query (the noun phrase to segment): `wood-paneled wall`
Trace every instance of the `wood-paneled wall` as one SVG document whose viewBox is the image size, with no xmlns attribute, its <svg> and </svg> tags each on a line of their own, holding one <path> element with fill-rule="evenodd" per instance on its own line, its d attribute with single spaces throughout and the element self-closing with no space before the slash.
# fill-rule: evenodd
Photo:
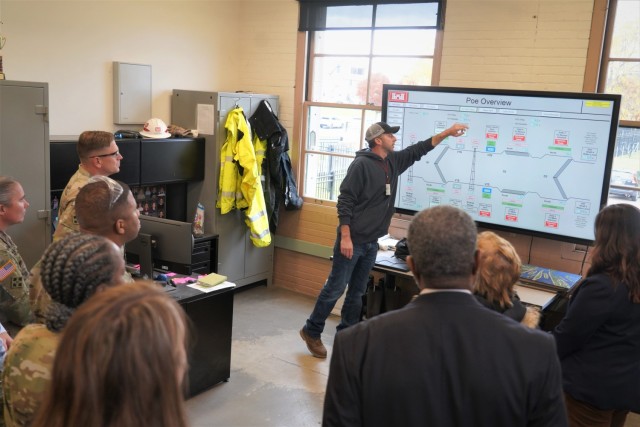
<svg viewBox="0 0 640 427">
<path fill-rule="evenodd" d="M 274 253 L 274 263 L 273 282 L 275 286 L 286 288 L 310 296 L 317 296 L 329 273 L 331 266 L 331 261 L 327 258 L 323 258 L 276 247 Z M 300 211 L 286 211 L 281 214 L 278 229 L 278 234 L 290 238 L 313 243 L 332 248 L 335 242 L 336 230 L 338 223 L 337 215 L 335 206 L 305 203 Z"/>
<path fill-rule="evenodd" d="M 305 203 L 300 211 L 285 211 L 281 213 L 277 231 L 277 234 L 286 237 L 296 239 L 330 247 L 333 247 L 335 241 L 338 222 L 337 213 L 335 205 L 330 203 L 325 204 Z"/>
<path fill-rule="evenodd" d="M 281 248 L 276 248 L 274 254 L 274 277 L 273 282 L 275 286 L 285 288 L 303 294 L 316 297 L 324 284 L 331 268 L 331 260 L 288 250 Z"/>
<path fill-rule="evenodd" d="M 320 257 L 276 247 L 274 253 L 274 273 L 273 282 L 275 286 L 282 287 L 296 292 L 314 297 L 318 295 L 331 269 L 331 261 L 326 257 Z M 523 261 L 521 262 L 584 275 L 590 266 L 589 260 L 584 253 L 575 250 L 575 245 L 552 240 L 505 232 L 496 233 L 511 242 Z M 311 235 L 321 237 L 322 243 L 329 250 L 335 242 L 337 217 L 329 215 L 336 207 L 307 204 L 302 211 L 289 212 L 285 214 L 281 223 L 297 222 L 306 226 L 289 228 L 296 230 L 289 237 L 302 240 L 309 239 Z M 395 215 L 388 232 L 395 238 L 401 238 L 406 236 L 411 217 L 406 215 Z"/>
</svg>

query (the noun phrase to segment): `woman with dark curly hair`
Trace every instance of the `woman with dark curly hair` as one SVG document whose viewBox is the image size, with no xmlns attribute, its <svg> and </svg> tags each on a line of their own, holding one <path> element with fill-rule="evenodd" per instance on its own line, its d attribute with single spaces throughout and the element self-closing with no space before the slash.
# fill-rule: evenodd
<svg viewBox="0 0 640 427">
<path fill-rule="evenodd" d="M 4 417 L 7 427 L 29 425 L 43 397 L 44 392 L 50 381 L 50 373 L 58 344 L 60 333 L 75 310 L 100 288 L 121 283 L 124 271 L 124 261 L 116 244 L 103 237 L 86 234 L 71 234 L 49 246 L 45 252 L 41 267 L 42 285 L 52 299 L 45 316 L 45 324 L 31 324 L 22 329 L 15 338 L 6 356 L 3 375 L 4 407 Z"/>
<path fill-rule="evenodd" d="M 609 427 L 622 427 L 629 411 L 640 412 L 640 288 L 640 210 L 631 204 L 616 204 L 604 208 L 597 216 L 595 222 L 595 240 L 590 267 L 585 278 L 579 285 L 571 299 L 565 317 L 553 332 L 556 338 L 557 348 L 562 367 L 563 385 L 570 426 Z"/>
</svg>

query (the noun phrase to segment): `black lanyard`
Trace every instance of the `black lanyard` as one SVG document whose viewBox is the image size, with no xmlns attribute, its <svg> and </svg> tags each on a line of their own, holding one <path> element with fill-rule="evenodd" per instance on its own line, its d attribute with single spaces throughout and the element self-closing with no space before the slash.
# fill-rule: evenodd
<svg viewBox="0 0 640 427">
<path fill-rule="evenodd" d="M 385 174 L 385 182 L 386 184 L 390 184 L 389 167 L 388 163 L 386 158 L 381 160 L 381 163 L 378 164 Z"/>
</svg>

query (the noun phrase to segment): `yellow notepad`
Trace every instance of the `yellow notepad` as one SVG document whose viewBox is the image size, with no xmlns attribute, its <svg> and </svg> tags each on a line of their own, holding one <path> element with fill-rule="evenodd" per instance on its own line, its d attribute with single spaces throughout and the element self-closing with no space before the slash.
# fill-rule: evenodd
<svg viewBox="0 0 640 427">
<path fill-rule="evenodd" d="M 204 287 L 212 287 L 221 284 L 227 280 L 227 276 L 221 275 L 214 273 L 212 273 L 205 276 L 198 278 L 197 284 Z"/>
</svg>

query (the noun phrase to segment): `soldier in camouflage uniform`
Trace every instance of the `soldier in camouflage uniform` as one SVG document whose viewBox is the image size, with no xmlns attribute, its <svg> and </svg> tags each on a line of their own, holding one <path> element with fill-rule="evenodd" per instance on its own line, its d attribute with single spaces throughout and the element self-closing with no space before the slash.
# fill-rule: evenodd
<svg viewBox="0 0 640 427">
<path fill-rule="evenodd" d="M 140 228 L 139 214 L 135 200 L 129 187 L 125 184 L 103 176 L 93 176 L 89 181 L 79 192 L 76 199 L 76 209 L 80 232 L 102 236 L 114 242 L 120 249 L 121 255 L 124 259 L 124 244 L 137 236 Z M 43 287 L 41 279 L 41 259 L 31 271 L 31 306 L 37 322 L 42 323 L 48 306 L 51 299 Z M 129 282 L 133 281 L 129 272 L 124 272 L 123 281 Z"/>
<path fill-rule="evenodd" d="M 112 133 L 101 131 L 85 131 L 80 135 L 77 145 L 77 150 L 80 161 L 78 171 L 71 177 L 62 194 L 60 201 L 58 213 L 58 222 L 53 236 L 54 240 L 60 239 L 70 232 L 79 231 L 79 228 L 75 213 L 75 200 L 79 191 L 88 181 L 91 176 L 109 176 L 120 171 L 120 162 L 123 158 L 119 151 Z"/>
<path fill-rule="evenodd" d="M 42 284 L 52 300 L 45 317 L 45 325 L 33 324 L 26 326 L 19 332 L 6 355 L 2 380 L 4 419 L 8 427 L 27 426 L 31 423 L 51 379 L 51 372 L 60 334 L 75 309 L 95 293 L 99 287 L 119 284 L 124 273 L 124 261 L 117 246 L 106 238 L 87 234 L 73 233 L 60 240 L 55 242 L 47 248 L 41 262 L 41 270 Z"/>
<path fill-rule="evenodd" d="M 8 177 L 0 176 L 0 314 L 6 319 L 19 326 L 23 326 L 30 322 L 33 318 L 29 302 L 29 271 L 18 251 L 17 247 L 6 231 L 9 226 L 23 222 L 26 211 L 29 205 L 21 185 L 15 180 Z"/>
<path fill-rule="evenodd" d="M 18 251 L 17 247 L 10 237 L 4 231 L 0 231 L 0 282 L 1 286 L 0 293 L 0 311 L 6 319 L 19 326 L 24 326 L 33 320 L 31 309 L 29 303 L 29 272 Z"/>
<path fill-rule="evenodd" d="M 53 364 L 56 349 L 58 342 L 58 333 L 50 332 L 44 324 L 31 324 L 22 329 L 14 340 L 5 360 L 7 364 L 2 376 L 7 376 L 6 383 L 3 384 L 5 421 L 6 426 L 26 425 L 23 421 L 32 417 L 50 380 L 50 371 Z M 15 366 L 15 376 L 10 375 Z M 18 369 L 22 364 L 25 369 Z M 7 402 L 11 402 L 9 407 Z"/>
</svg>

